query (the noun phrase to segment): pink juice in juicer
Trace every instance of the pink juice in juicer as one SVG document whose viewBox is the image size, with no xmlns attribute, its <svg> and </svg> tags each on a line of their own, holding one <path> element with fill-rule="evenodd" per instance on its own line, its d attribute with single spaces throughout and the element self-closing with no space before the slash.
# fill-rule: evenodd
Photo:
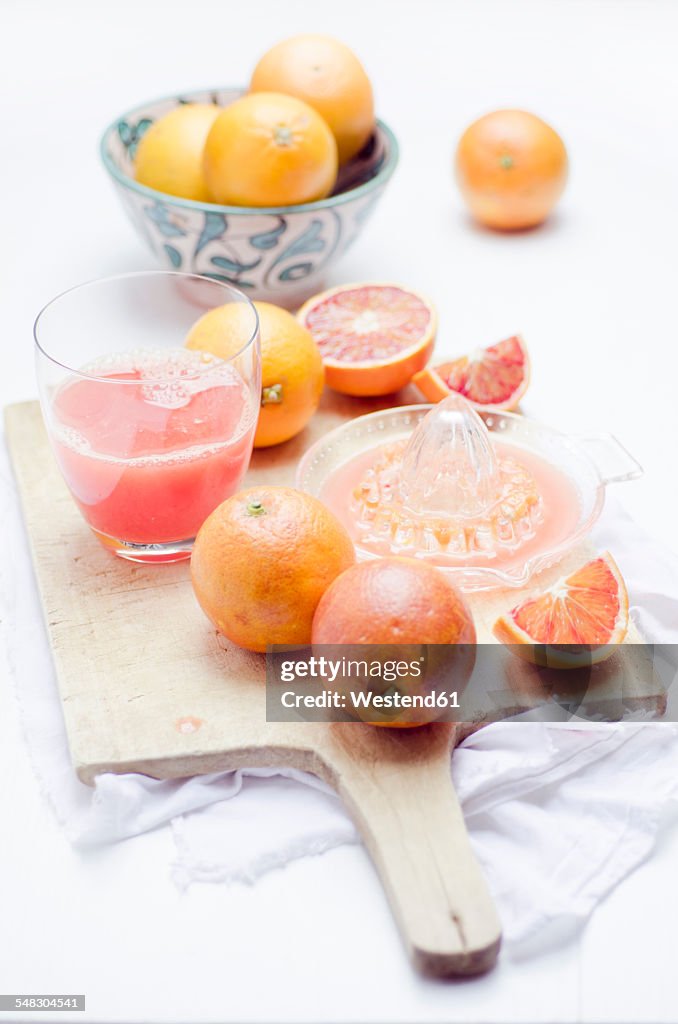
<svg viewBox="0 0 678 1024">
<path fill-rule="evenodd" d="M 463 396 L 451 395 L 438 405 L 398 407 L 360 417 L 327 434 L 303 456 L 297 472 L 297 486 L 319 497 L 337 514 L 353 538 L 359 558 L 399 555 L 423 559 L 452 574 L 465 591 L 526 584 L 534 573 L 557 561 L 587 534 L 602 510 L 606 484 L 639 476 L 643 470 L 611 435 L 574 439 L 519 415 L 499 412 L 479 414 Z"/>
</svg>

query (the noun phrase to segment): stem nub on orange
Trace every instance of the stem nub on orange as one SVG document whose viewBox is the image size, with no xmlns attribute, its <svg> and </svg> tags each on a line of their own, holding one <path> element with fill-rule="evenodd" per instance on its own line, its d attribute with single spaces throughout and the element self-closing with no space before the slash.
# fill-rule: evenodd
<svg viewBox="0 0 678 1024">
<path fill-rule="evenodd" d="M 313 616 L 323 593 L 339 574 L 355 562 L 355 552 L 349 535 L 332 513 L 316 498 L 290 487 L 254 487 L 238 493 L 220 505 L 207 519 L 197 535 L 191 559 L 191 577 L 196 596 L 204 612 L 221 633 L 239 646 L 263 653 L 270 644 L 301 645 L 310 643 Z"/>
</svg>

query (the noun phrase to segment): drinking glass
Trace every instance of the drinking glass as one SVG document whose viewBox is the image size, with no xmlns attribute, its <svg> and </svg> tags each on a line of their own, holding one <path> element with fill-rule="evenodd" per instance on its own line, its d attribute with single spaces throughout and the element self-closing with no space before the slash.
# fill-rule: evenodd
<svg viewBox="0 0 678 1024">
<path fill-rule="evenodd" d="M 234 286 L 207 277 L 170 272 L 143 272 L 102 279 L 73 288 L 51 301 L 39 314 L 34 329 L 38 385 L 45 424 L 60 470 L 87 524 L 105 546 L 123 558 L 144 562 L 167 562 L 189 557 L 196 533 L 210 512 L 238 489 L 249 464 L 260 401 L 261 365 L 258 316 L 250 300 Z M 184 347 L 189 332 L 203 315 L 208 315 L 197 331 L 209 345 L 210 352 Z"/>
</svg>

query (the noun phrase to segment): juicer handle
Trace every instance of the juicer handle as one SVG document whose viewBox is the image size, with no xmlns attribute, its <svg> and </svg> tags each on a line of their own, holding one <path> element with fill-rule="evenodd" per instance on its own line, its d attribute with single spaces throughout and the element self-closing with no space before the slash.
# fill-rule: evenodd
<svg viewBox="0 0 678 1024">
<path fill-rule="evenodd" d="M 601 483 L 606 484 L 636 479 L 643 475 L 643 468 L 613 434 L 600 434 L 588 436 L 580 436 L 578 440 L 593 462 L 599 475 Z"/>
</svg>

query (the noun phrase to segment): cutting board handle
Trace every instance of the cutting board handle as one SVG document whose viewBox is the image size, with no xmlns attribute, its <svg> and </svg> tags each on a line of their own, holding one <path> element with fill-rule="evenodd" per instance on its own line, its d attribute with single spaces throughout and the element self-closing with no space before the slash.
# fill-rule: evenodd
<svg viewBox="0 0 678 1024">
<path fill-rule="evenodd" d="M 501 938 L 500 923 L 485 882 L 470 845 L 461 810 L 451 779 L 450 759 L 453 743 L 453 726 L 437 725 L 399 731 L 352 724 L 336 725 L 331 757 L 331 781 L 355 820 L 380 875 L 402 933 L 416 966 L 425 973 L 441 976 L 476 974 L 489 970 L 496 960 Z"/>
</svg>

